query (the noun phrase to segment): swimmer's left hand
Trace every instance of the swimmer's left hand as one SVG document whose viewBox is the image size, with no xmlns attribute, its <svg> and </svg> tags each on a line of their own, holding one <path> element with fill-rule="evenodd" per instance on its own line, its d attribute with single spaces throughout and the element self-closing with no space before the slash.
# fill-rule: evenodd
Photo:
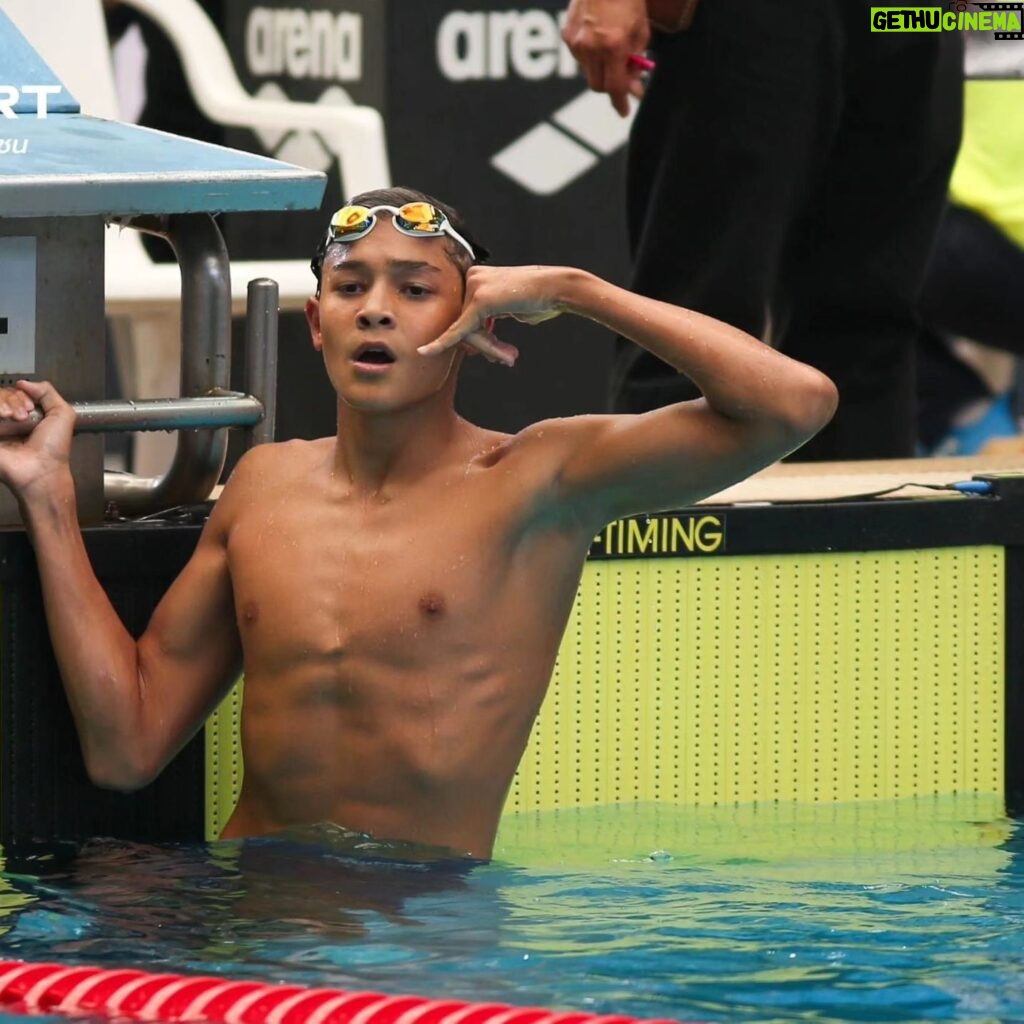
<svg viewBox="0 0 1024 1024">
<path fill-rule="evenodd" d="M 560 315 L 565 309 L 555 297 L 559 268 L 543 267 L 517 267 L 505 268 L 476 266 L 467 271 L 466 292 L 462 313 L 452 326 L 436 340 L 420 347 L 417 351 L 427 356 L 440 354 L 462 342 L 481 352 L 488 360 L 512 367 L 519 355 L 516 346 L 499 340 L 493 333 L 493 324 L 496 319 L 508 317 L 527 324 L 537 324 Z"/>
</svg>

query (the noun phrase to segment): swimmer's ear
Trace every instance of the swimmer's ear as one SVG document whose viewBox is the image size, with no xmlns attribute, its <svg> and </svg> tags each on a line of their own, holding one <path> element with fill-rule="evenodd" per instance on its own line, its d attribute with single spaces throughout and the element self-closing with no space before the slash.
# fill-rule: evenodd
<svg viewBox="0 0 1024 1024">
<path fill-rule="evenodd" d="M 309 326 L 313 346 L 316 351 L 321 351 L 322 347 L 322 340 L 320 318 L 320 310 L 318 298 L 312 296 L 307 299 L 304 312 Z"/>
</svg>

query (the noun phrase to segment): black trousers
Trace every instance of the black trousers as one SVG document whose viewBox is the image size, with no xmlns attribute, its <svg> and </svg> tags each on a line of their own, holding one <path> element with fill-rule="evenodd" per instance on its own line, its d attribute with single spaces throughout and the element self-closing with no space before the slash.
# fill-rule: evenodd
<svg viewBox="0 0 1024 1024">
<path fill-rule="evenodd" d="M 628 166 L 628 218 L 636 291 L 691 308 L 731 323 L 829 374 L 840 389 L 841 405 L 833 422 L 796 455 L 808 459 L 885 458 L 914 454 L 914 353 L 918 330 L 916 304 L 960 136 L 962 105 L 961 41 L 957 33 L 915 34 L 870 33 L 870 0 L 704 0 L 688 33 L 655 37 L 652 46 L 657 64 L 633 127 Z M 697 395 L 691 382 L 635 345 L 619 339 L 613 368 L 612 407 L 619 412 L 641 412 Z"/>
</svg>

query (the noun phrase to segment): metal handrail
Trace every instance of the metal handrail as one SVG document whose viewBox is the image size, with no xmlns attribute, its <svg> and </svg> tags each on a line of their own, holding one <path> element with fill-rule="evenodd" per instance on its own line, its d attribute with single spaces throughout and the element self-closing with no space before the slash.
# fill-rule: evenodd
<svg viewBox="0 0 1024 1024">
<path fill-rule="evenodd" d="M 75 434 L 169 430 L 218 429 L 229 427 L 254 427 L 264 418 L 264 405 L 258 398 L 243 393 L 226 391 L 201 397 L 141 400 L 107 400 L 70 403 L 76 414 Z M 0 437 L 12 437 L 28 434 L 44 417 L 37 407 L 23 421 L 5 420 L 0 423 Z"/>
<path fill-rule="evenodd" d="M 75 434 L 134 431 L 181 430 L 173 463 L 163 477 L 144 477 L 126 473 L 104 473 L 104 495 L 126 515 L 148 514 L 164 508 L 205 501 L 218 481 L 226 459 L 226 427 L 247 427 L 249 445 L 273 441 L 276 409 L 278 285 L 265 277 L 249 282 L 245 336 L 246 394 L 225 388 L 230 373 L 230 290 L 226 269 L 227 258 L 218 228 L 207 218 L 216 236 L 202 228 L 192 229 L 193 217 L 187 225 L 169 225 L 165 237 L 173 237 L 182 260 L 183 293 L 182 338 L 182 398 L 72 402 L 76 415 Z M 36 408 L 23 420 L 0 420 L 0 438 L 27 434 L 43 419 L 43 413 Z"/>
<path fill-rule="evenodd" d="M 195 267 L 190 253 L 183 248 L 182 389 L 186 397 L 130 403 L 134 412 L 110 407 L 111 403 L 82 403 L 86 421 L 106 422 L 106 429 L 146 430 L 171 428 L 180 430 L 173 464 L 163 477 L 144 477 L 120 473 L 104 474 L 104 495 L 126 515 L 149 514 L 168 507 L 205 501 L 219 480 L 226 458 L 227 443 L 226 426 L 249 427 L 249 445 L 273 441 L 276 404 L 278 286 L 271 279 L 257 279 L 248 284 L 245 341 L 246 384 L 250 394 L 240 395 L 223 387 L 230 376 L 230 283 L 226 274 L 220 275 L 219 254 L 204 254 L 200 247 Z M 214 287 L 205 295 L 194 279 L 204 277 L 204 263 L 212 273 Z M 186 306 L 186 294 L 191 291 L 192 304 Z M 209 220 L 218 239 L 220 230 Z M 218 255 L 218 260 L 211 268 L 209 260 Z M 192 275 L 193 289 L 185 287 Z"/>
<path fill-rule="evenodd" d="M 279 290 L 276 282 L 268 278 L 257 278 L 248 283 L 244 350 L 245 354 L 245 379 L 246 389 L 250 395 L 262 396 L 263 417 L 251 430 L 248 437 L 250 446 L 272 442 L 275 436 L 278 363 L 278 318 Z"/>
<path fill-rule="evenodd" d="M 164 217 L 136 217 L 127 225 L 164 239 L 170 244 L 178 260 L 181 276 L 181 392 L 187 398 L 203 396 L 230 388 L 231 273 L 226 246 L 218 226 L 209 214 L 187 214 Z M 224 430 L 197 429 L 180 432 L 171 466 L 162 477 L 142 477 L 130 474 L 104 474 L 104 494 L 125 514 L 147 514 L 164 507 L 205 500 L 219 480 L 227 455 L 227 438 Z"/>
</svg>

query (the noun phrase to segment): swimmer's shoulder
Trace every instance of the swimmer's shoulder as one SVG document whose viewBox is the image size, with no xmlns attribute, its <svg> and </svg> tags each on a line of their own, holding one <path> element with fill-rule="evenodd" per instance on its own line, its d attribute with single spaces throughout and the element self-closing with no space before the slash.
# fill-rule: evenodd
<svg viewBox="0 0 1024 1024">
<path fill-rule="evenodd" d="M 518 512 L 527 522 L 547 529 L 554 524 L 560 529 L 581 530 L 589 536 L 590 524 L 582 520 L 574 503 L 568 500 L 564 482 L 565 469 L 585 439 L 595 434 L 609 417 L 598 415 L 577 415 L 538 421 L 524 427 L 513 434 L 495 435 L 474 461 L 475 468 L 495 473 L 493 493 L 502 495 L 510 512 Z"/>
<path fill-rule="evenodd" d="M 546 419 L 529 424 L 513 434 L 496 435 L 491 455 L 494 460 L 511 459 L 518 463 L 535 466 L 542 477 L 548 472 L 556 472 L 566 456 L 580 443 L 581 439 L 596 432 L 608 420 L 609 416 L 581 414 L 567 417 Z"/>
<path fill-rule="evenodd" d="M 270 486 L 280 483 L 288 486 L 295 478 L 305 475 L 312 464 L 321 463 L 328 459 L 335 446 L 334 438 L 322 438 L 314 440 L 297 439 L 255 446 L 244 454 L 237 464 L 228 483 L 235 481 L 244 486 Z"/>
<path fill-rule="evenodd" d="M 591 510 L 580 501 L 577 490 L 573 485 L 573 468 L 577 457 L 624 417 L 606 414 L 579 414 L 571 416 L 536 421 L 504 439 L 495 451 L 495 465 L 504 465 L 518 497 L 517 504 L 535 523 L 578 531 L 589 537 L 592 532 L 594 516 Z"/>
<path fill-rule="evenodd" d="M 308 486 L 312 468 L 328 459 L 334 443 L 334 438 L 311 440 L 293 440 L 259 445 L 250 449 L 241 457 L 231 473 L 217 501 L 216 509 L 223 509 L 222 516 L 231 518 L 247 506 L 255 495 L 265 498 L 276 492 L 289 490 L 298 486 Z"/>
</svg>

